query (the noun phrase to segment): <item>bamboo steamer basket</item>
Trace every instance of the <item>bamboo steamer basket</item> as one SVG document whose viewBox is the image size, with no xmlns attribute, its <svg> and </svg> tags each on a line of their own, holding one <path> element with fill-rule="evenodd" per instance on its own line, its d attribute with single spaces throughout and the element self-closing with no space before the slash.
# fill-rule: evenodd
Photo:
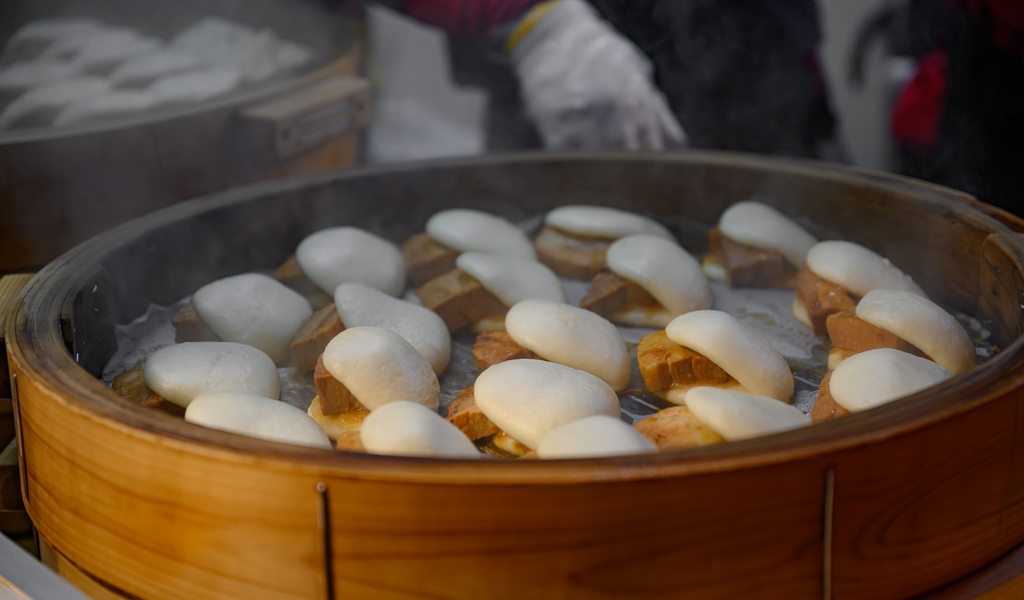
<svg viewBox="0 0 1024 600">
<path fill-rule="evenodd" d="M 909 179 L 821 163 L 706 152 L 514 155 L 365 170 L 255 185 L 165 209 L 99 236 L 52 262 L 28 285 L 7 322 L 7 348 L 14 380 L 25 506 L 61 571 L 117 598 L 326 598 L 840 598 L 967 597 L 1005 587 L 1024 562 L 1016 549 L 1024 539 L 1024 440 L 1022 316 L 1024 309 L 1024 221 L 956 192 Z M 96 377 L 114 348 L 113 326 L 139 317 L 150 302 L 169 304 L 217 277 L 278 265 L 307 233 L 342 223 L 368 228 L 397 241 L 421 230 L 430 214 L 449 207 L 481 207 L 518 220 L 566 203 L 604 204 L 671 218 L 679 214 L 711 226 L 728 204 L 754 196 L 888 256 L 944 306 L 992 321 L 992 339 L 1002 351 L 979 367 L 932 389 L 879 408 L 803 429 L 752 440 L 651 456 L 568 461 L 448 461 L 363 455 L 292 447 L 205 429 L 122 400 Z"/>
<path fill-rule="evenodd" d="M 11 0 L 0 5 L 0 45 L 18 26 L 38 18 L 90 16 L 111 25 L 126 26 L 167 39 L 206 16 L 226 18 L 258 30 L 270 28 L 282 38 L 305 44 L 315 52 L 308 64 L 206 101 L 160 108 L 72 126 L 19 129 L 0 132 L 0 246 L 0 273 L 39 268 L 75 245 L 118 224 L 179 201 L 270 178 L 321 172 L 352 166 L 358 153 L 361 130 L 369 116 L 369 84 L 359 76 L 363 48 L 358 21 L 350 11 L 333 10 L 318 0 L 174 0 Z"/>
</svg>

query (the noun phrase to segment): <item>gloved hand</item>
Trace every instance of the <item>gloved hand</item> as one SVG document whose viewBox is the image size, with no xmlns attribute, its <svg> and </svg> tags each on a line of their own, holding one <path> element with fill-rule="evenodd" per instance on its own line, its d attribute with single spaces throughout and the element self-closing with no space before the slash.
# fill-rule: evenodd
<svg viewBox="0 0 1024 600">
<path fill-rule="evenodd" d="M 652 66 L 646 56 L 631 42 L 611 27 L 584 0 L 559 0 L 548 7 L 535 7 L 532 23 L 530 13 L 524 18 L 525 34 L 514 31 L 509 40 L 512 60 L 519 78 L 527 112 L 538 128 L 548 149 L 622 147 L 633 149 L 662 149 L 667 141 L 683 145 L 687 137 L 670 110 L 664 97 L 651 81 Z"/>
</svg>

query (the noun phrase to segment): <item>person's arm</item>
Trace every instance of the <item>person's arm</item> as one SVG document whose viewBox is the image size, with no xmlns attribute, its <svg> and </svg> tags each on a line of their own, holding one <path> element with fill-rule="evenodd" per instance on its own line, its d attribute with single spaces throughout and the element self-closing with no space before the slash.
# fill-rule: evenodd
<svg viewBox="0 0 1024 600">
<path fill-rule="evenodd" d="M 664 97 L 653 85 L 651 61 L 633 43 L 603 20 L 593 8 L 583 0 L 404 0 L 402 8 L 411 17 L 456 35 L 477 39 L 487 38 L 502 45 L 509 54 L 520 83 L 526 111 L 538 129 L 548 149 L 621 147 L 635 149 L 661 149 L 668 143 L 685 144 L 685 134 L 668 107 Z"/>
<path fill-rule="evenodd" d="M 453 35 L 477 40 L 500 34 L 503 27 L 513 23 L 532 7 L 545 1 L 543 0 L 366 0 L 402 12 L 424 24 L 439 28 Z"/>
<path fill-rule="evenodd" d="M 651 63 L 647 56 L 629 40 L 603 20 L 591 6 L 582 0 L 554 0 L 534 6 L 522 17 L 507 37 L 506 44 L 521 84 L 523 100 L 528 114 L 536 125 L 548 149 L 622 147 L 632 149 L 661 149 L 668 143 L 684 144 L 686 137 L 662 94 L 653 84 Z"/>
</svg>

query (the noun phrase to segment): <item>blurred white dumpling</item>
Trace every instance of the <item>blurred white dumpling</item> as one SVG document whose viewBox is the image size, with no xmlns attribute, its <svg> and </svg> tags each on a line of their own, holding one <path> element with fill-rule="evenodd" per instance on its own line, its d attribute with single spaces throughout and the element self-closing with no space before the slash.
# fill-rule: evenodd
<svg viewBox="0 0 1024 600">
<path fill-rule="evenodd" d="M 53 121 L 52 126 L 64 126 L 103 119 L 151 109 L 159 104 L 158 99 L 152 94 L 146 91 L 120 90 L 114 90 L 106 94 L 73 102 L 62 110 Z"/>
<path fill-rule="evenodd" d="M 49 84 L 76 75 L 78 71 L 78 67 L 69 63 L 52 61 L 33 61 L 14 64 L 0 71 L 0 105 L 5 104 L 26 91 L 35 87 Z"/>
<path fill-rule="evenodd" d="M 113 85 L 138 87 L 148 85 L 162 77 L 178 74 L 206 66 L 203 60 L 193 54 L 165 49 L 128 59 L 117 67 L 110 75 L 110 80 Z"/>
<path fill-rule="evenodd" d="M 158 51 L 162 45 L 162 41 L 157 38 L 126 33 L 123 35 L 95 36 L 80 48 L 70 61 L 84 73 L 103 75 L 108 74 L 120 64 L 131 58 L 152 53 Z"/>
<path fill-rule="evenodd" d="M 209 68 L 181 73 L 160 78 L 150 86 L 149 91 L 163 103 L 178 103 L 203 101 L 228 92 L 236 88 L 242 81 L 241 75 L 237 70 L 218 68 Z"/>
<path fill-rule="evenodd" d="M 60 112 L 70 103 L 96 97 L 109 92 L 111 87 L 105 79 L 83 76 L 59 81 L 32 89 L 19 97 L 6 106 L 0 114 L 0 130 L 22 127 L 42 126 L 49 125 Z"/>
<path fill-rule="evenodd" d="M 269 30 L 256 31 L 246 26 L 217 17 L 208 17 L 182 30 L 168 45 L 172 49 L 197 55 L 209 63 L 220 67 L 237 70 L 246 81 L 254 82 L 264 79 L 285 68 L 293 67 L 308 61 L 313 53 L 302 46 L 281 41 Z"/>
<path fill-rule="evenodd" d="M 35 58 L 47 48 L 56 43 L 68 39 L 92 35 L 107 28 L 100 23 L 90 18 L 69 18 L 65 19 L 45 19 L 33 21 L 21 27 L 12 34 L 4 48 L 3 57 L 5 61 L 22 60 L 30 60 Z"/>
</svg>

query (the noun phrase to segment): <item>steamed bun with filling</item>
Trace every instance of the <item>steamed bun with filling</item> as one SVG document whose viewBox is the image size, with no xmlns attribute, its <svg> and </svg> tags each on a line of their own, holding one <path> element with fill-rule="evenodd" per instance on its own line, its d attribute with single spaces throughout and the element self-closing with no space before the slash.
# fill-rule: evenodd
<svg viewBox="0 0 1024 600">
<path fill-rule="evenodd" d="M 554 363 L 536 360 L 521 359 L 501 363 L 486 370 L 478 377 L 474 389 L 476 403 L 485 416 L 505 433 L 531 449 L 536 449 L 545 435 L 555 428 L 589 416 L 604 415 L 618 418 L 620 411 L 619 401 L 614 391 L 601 379 L 589 373 Z"/>
<path fill-rule="evenodd" d="M 346 388 L 359 402 L 371 412 L 391 402 L 408 401 L 421 404 L 435 411 L 439 408 L 440 387 L 437 378 L 430 364 L 411 344 L 398 334 L 390 330 L 377 327 L 364 326 L 350 328 L 337 335 L 326 347 L 322 358 L 325 369 Z"/>
<path fill-rule="evenodd" d="M 229 342 L 189 342 L 166 347 L 153 354 L 146 362 L 143 372 L 147 386 L 164 399 L 186 408 L 197 395 L 208 391 L 222 391 L 241 392 L 274 399 L 280 396 L 280 379 L 276 364 L 263 352 L 250 346 Z"/>
<path fill-rule="evenodd" d="M 657 452 L 657 447 L 644 436 L 618 418 L 606 415 L 595 415 L 577 420 L 549 431 L 542 439 L 537 449 L 537 456 L 543 459 L 600 457 L 652 453 Z"/>
<path fill-rule="evenodd" d="M 278 364 L 286 362 L 290 356 L 290 343 L 304 321 L 312 315 L 312 310 L 308 302 L 300 295 L 274 279 L 261 274 L 243 274 L 229 277 L 212 282 L 197 290 L 191 300 L 201 320 L 224 341 L 246 344 L 263 351 Z"/>
<path fill-rule="evenodd" d="M 361 283 L 392 296 L 399 296 L 405 288 L 405 274 L 404 259 L 398 247 L 384 239 L 354 227 L 335 227 L 316 232 L 304 239 L 297 247 L 296 258 L 303 273 L 326 293 L 332 295 L 340 284 L 350 282 Z"/>
<path fill-rule="evenodd" d="M 417 403 L 402 401 L 395 401 L 378 408 L 366 417 L 359 432 L 362 443 L 368 453 L 399 456 L 414 456 L 475 459 L 481 456 L 474 444 L 456 427 L 439 416 L 437 412 Z"/>
<path fill-rule="evenodd" d="M 541 300 L 528 300 L 517 303 L 507 314 L 505 324 L 509 335 L 516 343 L 546 360 L 591 373 L 605 381 L 613 390 L 622 391 L 628 386 L 631 372 L 631 363 L 625 343 L 613 324 L 593 312 L 565 304 Z"/>
<path fill-rule="evenodd" d="M 242 392 L 204 392 L 193 399 L 185 411 L 185 421 L 211 428 L 282 443 L 331 449 L 331 445 L 326 435 L 316 422 L 300 409 L 280 401 Z"/>
</svg>

